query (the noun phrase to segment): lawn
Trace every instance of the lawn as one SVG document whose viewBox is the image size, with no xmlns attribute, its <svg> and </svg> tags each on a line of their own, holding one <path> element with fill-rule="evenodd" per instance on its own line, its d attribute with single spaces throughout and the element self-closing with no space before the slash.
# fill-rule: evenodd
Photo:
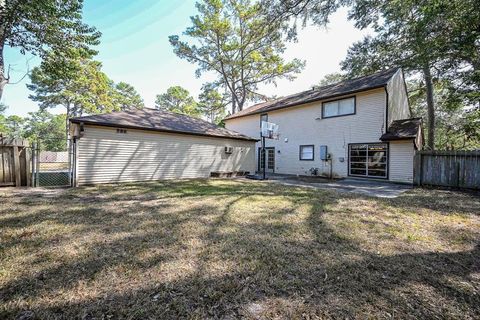
<svg viewBox="0 0 480 320">
<path fill-rule="evenodd" d="M 87 319 L 244 318 L 260 319 L 289 318 L 478 318 L 480 314 L 480 198 L 478 194 L 433 190 L 412 190 L 395 199 L 384 199 L 243 180 L 193 180 L 134 184 L 112 185 L 71 189 L 30 190 L 0 189 L 0 319 L 22 316 L 26 319 L 73 318 Z"/>
</svg>

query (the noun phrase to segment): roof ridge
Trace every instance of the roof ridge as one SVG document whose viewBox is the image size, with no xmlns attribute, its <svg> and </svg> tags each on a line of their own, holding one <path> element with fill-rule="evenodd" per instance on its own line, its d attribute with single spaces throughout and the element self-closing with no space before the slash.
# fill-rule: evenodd
<svg viewBox="0 0 480 320">
<path fill-rule="evenodd" d="M 238 139 L 251 140 L 256 141 L 256 139 L 240 133 L 220 126 L 202 119 L 179 113 L 163 110 L 148 108 L 137 109 L 119 110 L 106 113 L 70 118 L 69 121 L 73 123 L 81 123 L 104 126 L 115 127 L 121 127 L 144 130 L 148 130 L 208 136 L 215 137 Z"/>
<path fill-rule="evenodd" d="M 167 113 L 172 115 L 179 116 L 187 117 L 193 119 L 202 121 L 208 124 L 210 124 L 216 126 L 220 128 L 224 128 L 212 123 L 207 121 L 203 119 L 194 117 L 189 115 L 177 112 L 166 110 L 156 109 L 158 108 L 143 107 L 145 108 L 135 108 L 123 110 L 113 110 L 113 111 L 94 114 L 75 117 L 69 118 L 72 119 L 83 118 L 88 117 L 106 115 L 114 113 L 118 114 L 123 112 L 124 113 L 141 111 L 145 111 L 145 109 L 146 109 L 160 113 Z"/>
<path fill-rule="evenodd" d="M 180 116 L 202 121 L 208 124 L 213 125 L 217 127 L 225 129 L 226 128 L 221 127 L 216 124 L 210 122 L 201 118 L 194 117 L 183 113 L 171 111 L 169 110 L 165 110 L 154 108 L 144 107 L 146 108 L 139 109 L 137 110 L 142 110 L 147 109 L 158 112 L 163 113 L 168 113 L 173 115 Z"/>
<path fill-rule="evenodd" d="M 395 73 L 400 69 L 402 68 L 398 67 L 393 67 L 395 68 L 390 68 L 382 70 L 380 70 L 370 74 L 359 76 L 352 78 L 343 80 L 339 82 L 350 81 L 355 81 L 360 79 L 375 76 L 379 76 L 377 75 L 389 73 L 395 71 L 394 73 Z"/>
<path fill-rule="evenodd" d="M 347 79 L 324 86 L 295 93 L 272 100 L 255 104 L 236 113 L 229 115 L 224 119 L 232 119 L 249 115 L 276 110 L 277 109 L 289 107 L 338 96 L 355 93 L 355 92 L 368 90 L 383 86 L 402 68 L 396 67 L 378 71 L 378 72 L 351 79 Z M 361 83 L 363 79 L 372 78 L 373 85 L 369 86 Z M 302 101 L 287 101 L 290 99 L 301 98 L 305 96 Z M 330 90 L 339 92 L 321 92 Z M 388 75 L 388 79 L 383 78 Z M 348 88 L 349 85 L 354 88 Z M 285 102 L 281 105 L 283 100 Z M 354 82 L 360 82 L 357 84 Z"/>
<path fill-rule="evenodd" d="M 413 118 L 398 119 L 392 121 L 401 121 L 416 120 L 422 120 L 422 117 L 411 117 Z"/>
</svg>

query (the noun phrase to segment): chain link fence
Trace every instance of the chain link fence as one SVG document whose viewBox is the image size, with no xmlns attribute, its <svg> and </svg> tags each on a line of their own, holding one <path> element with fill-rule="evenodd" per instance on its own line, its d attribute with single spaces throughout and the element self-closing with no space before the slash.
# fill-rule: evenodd
<svg viewBox="0 0 480 320">
<path fill-rule="evenodd" d="M 70 140 L 48 138 L 50 139 L 38 139 L 34 145 L 34 155 L 33 168 L 34 186 L 40 187 L 59 186 L 72 186 L 73 181 L 72 166 L 75 157 L 74 153 L 74 149 Z"/>
</svg>

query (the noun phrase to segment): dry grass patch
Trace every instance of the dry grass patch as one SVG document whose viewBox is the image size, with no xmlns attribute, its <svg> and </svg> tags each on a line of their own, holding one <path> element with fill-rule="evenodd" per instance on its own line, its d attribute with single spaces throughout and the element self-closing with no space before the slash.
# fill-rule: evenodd
<svg viewBox="0 0 480 320">
<path fill-rule="evenodd" d="M 0 195 L 0 318 L 14 318 L 27 312 L 35 318 L 131 319 L 146 318 L 344 318 L 477 318 L 480 312 L 480 196 L 474 194 L 433 190 L 413 190 L 395 199 L 381 199 L 243 180 L 193 180 L 137 184 L 111 185 L 55 191 L 1 189 Z"/>
</svg>

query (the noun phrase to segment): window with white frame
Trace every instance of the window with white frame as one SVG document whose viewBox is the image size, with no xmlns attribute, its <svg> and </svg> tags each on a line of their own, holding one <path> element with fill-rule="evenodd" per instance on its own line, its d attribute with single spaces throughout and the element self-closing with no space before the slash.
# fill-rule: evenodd
<svg viewBox="0 0 480 320">
<path fill-rule="evenodd" d="M 300 148 L 299 155 L 299 159 L 302 160 L 306 160 L 310 161 L 314 160 L 314 145 L 301 145 Z"/>
<path fill-rule="evenodd" d="M 322 118 L 326 118 L 333 117 L 355 114 L 355 97 L 352 97 L 333 101 L 325 102 L 322 105 Z"/>
</svg>

